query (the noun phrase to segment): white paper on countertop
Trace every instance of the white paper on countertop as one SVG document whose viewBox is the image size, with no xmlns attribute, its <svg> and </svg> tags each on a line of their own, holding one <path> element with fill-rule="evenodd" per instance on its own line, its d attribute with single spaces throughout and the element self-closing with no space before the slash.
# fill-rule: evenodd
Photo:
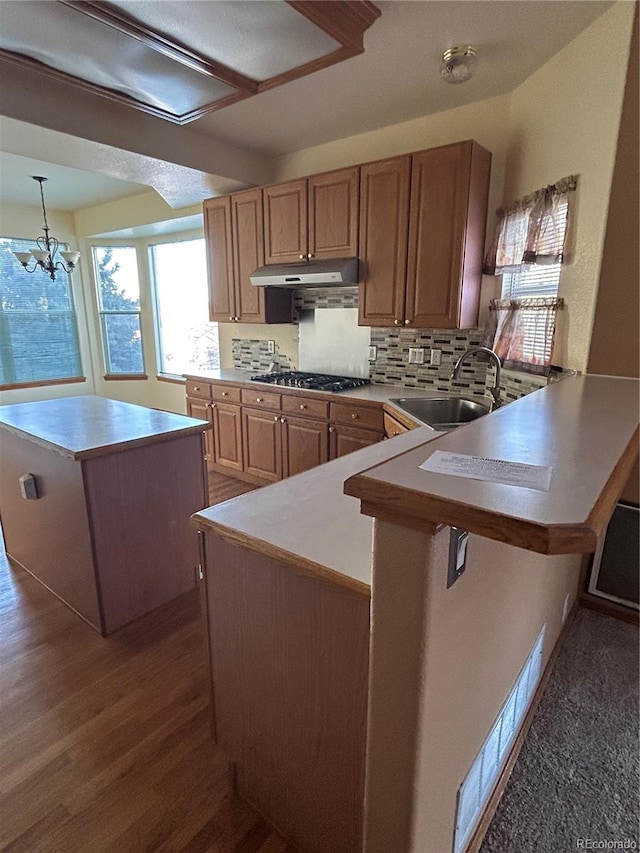
<svg viewBox="0 0 640 853">
<path fill-rule="evenodd" d="M 552 466 L 542 466 L 442 451 L 437 449 L 419 468 L 437 473 L 484 481 L 545 491 L 549 491 L 552 472 Z"/>
</svg>

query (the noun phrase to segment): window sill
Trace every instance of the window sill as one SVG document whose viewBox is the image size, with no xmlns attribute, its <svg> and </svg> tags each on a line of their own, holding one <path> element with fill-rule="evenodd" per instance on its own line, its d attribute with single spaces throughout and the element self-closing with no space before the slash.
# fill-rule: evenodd
<svg viewBox="0 0 640 853">
<path fill-rule="evenodd" d="M 126 381 L 147 380 L 148 376 L 145 374 L 108 374 L 103 376 L 104 381 Z"/>
<path fill-rule="evenodd" d="M 157 374 L 156 378 L 158 381 L 170 383 L 174 384 L 185 385 L 187 381 L 182 377 L 177 376 L 169 374 Z"/>
<path fill-rule="evenodd" d="M 0 384 L 0 391 L 27 389 L 32 388 L 68 384 L 72 384 L 86 382 L 86 377 L 71 377 L 73 378 L 68 378 L 49 380 L 44 380 L 20 383 Z"/>
</svg>

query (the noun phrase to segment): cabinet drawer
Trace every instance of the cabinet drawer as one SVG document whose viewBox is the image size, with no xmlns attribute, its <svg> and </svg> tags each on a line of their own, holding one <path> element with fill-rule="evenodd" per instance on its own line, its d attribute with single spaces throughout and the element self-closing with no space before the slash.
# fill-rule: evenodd
<svg viewBox="0 0 640 853">
<path fill-rule="evenodd" d="M 332 422 L 347 424 L 360 428 L 373 429 L 382 431 L 383 427 L 383 413 L 382 406 L 378 407 L 360 406 L 356 404 L 345 402 L 332 402 L 330 405 L 330 418 Z"/>
<path fill-rule="evenodd" d="M 209 400 L 211 399 L 212 387 L 209 383 L 205 382 L 187 380 L 186 385 L 186 396 L 200 398 Z"/>
<path fill-rule="evenodd" d="M 326 419 L 328 416 L 328 402 L 324 400 L 318 400 L 290 395 L 283 395 L 282 400 L 282 411 L 288 414 L 294 414 L 302 416 L 309 416 Z"/>
<path fill-rule="evenodd" d="M 241 403 L 241 389 L 238 387 L 231 386 L 224 384 L 214 384 L 212 387 L 212 399 L 216 401 L 231 403 Z"/>
<path fill-rule="evenodd" d="M 243 405 L 248 405 L 254 408 L 263 409 L 273 411 L 279 411 L 281 398 L 279 394 L 264 391 L 258 388 L 256 389 L 241 389 L 241 401 Z"/>
</svg>

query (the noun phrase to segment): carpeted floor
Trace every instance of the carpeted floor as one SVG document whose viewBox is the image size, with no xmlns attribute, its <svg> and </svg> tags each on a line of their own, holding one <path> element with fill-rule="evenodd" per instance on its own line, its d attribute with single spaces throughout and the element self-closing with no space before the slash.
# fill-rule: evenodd
<svg viewBox="0 0 640 853">
<path fill-rule="evenodd" d="M 506 790 L 481 848 L 481 853 L 562 853 L 578 850 L 640 849 L 639 815 L 640 777 L 638 698 L 638 629 L 634 626 L 586 609 L 580 609 L 570 629 Z"/>
</svg>

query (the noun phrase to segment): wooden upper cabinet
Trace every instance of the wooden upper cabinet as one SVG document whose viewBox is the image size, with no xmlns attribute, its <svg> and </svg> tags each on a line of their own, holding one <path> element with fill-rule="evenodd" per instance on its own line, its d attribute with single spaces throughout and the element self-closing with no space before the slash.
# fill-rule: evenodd
<svg viewBox="0 0 640 853">
<path fill-rule="evenodd" d="M 265 233 L 264 237 L 265 249 L 265 263 L 270 264 L 299 262 L 307 253 L 307 180 L 299 180 L 263 189 Z"/>
<path fill-rule="evenodd" d="M 463 328 L 477 325 L 481 281 L 491 155 L 474 142 L 469 141 L 425 151 L 412 156 L 411 197 L 405 314 L 405 324 L 417 327 L 440 328 Z"/>
<path fill-rule="evenodd" d="M 249 276 L 258 267 L 264 265 L 262 194 L 260 188 L 232 194 L 232 236 L 234 265 L 236 280 L 236 309 L 235 316 L 237 322 L 264 322 L 264 289 L 251 284 Z"/>
<path fill-rule="evenodd" d="M 313 176 L 308 179 L 308 252 L 312 258 L 324 259 L 354 257 L 358 256 L 358 210 L 359 188 L 359 168 L 356 167 Z"/>
<path fill-rule="evenodd" d="M 322 259 L 356 257 L 358 253 L 358 188 L 359 168 L 354 167 L 268 187 L 263 190 L 265 241 L 265 264 L 293 263 L 312 258 Z"/>
<path fill-rule="evenodd" d="M 407 156 L 362 166 L 360 184 L 360 253 L 362 264 L 359 302 L 360 324 L 375 326 L 410 326 L 422 328 L 467 328 L 477 324 L 491 159 L 491 154 L 472 141 L 432 149 Z"/>
<path fill-rule="evenodd" d="M 409 194 L 411 167 L 411 159 L 408 155 L 365 165 L 360 168 L 360 260 L 359 325 L 382 326 L 401 325 L 404 321 L 404 307 L 409 211 Z"/>
<path fill-rule="evenodd" d="M 292 294 L 287 290 L 276 288 L 265 289 L 252 285 L 249 277 L 255 268 L 264 264 L 264 242 L 262 200 L 262 190 L 254 189 L 204 201 L 205 236 L 207 247 L 209 298 L 209 315 L 211 321 L 257 323 L 291 323 Z"/>
<path fill-rule="evenodd" d="M 231 197 L 227 196 L 206 200 L 203 206 L 208 278 L 209 302 L 209 317 L 211 321 L 229 322 L 236 314 L 232 249 Z"/>
</svg>

